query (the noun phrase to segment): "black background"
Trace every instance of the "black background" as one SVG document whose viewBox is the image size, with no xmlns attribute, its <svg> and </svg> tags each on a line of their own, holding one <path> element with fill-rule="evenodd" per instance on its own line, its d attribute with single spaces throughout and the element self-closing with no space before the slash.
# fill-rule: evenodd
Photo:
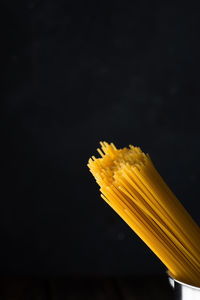
<svg viewBox="0 0 200 300">
<path fill-rule="evenodd" d="M 61 0 L 9 1 L 3 0 L 1 4 L 2 31 L 1 36 L 1 63 L 2 77 L 1 128 L 2 168 L 0 215 L 0 274 L 45 275 L 128 275 L 162 273 L 165 269 L 158 260 L 118 216 L 100 198 L 98 188 L 86 166 L 89 157 L 95 153 L 100 140 L 114 142 L 119 148 L 131 144 L 141 146 L 144 151 L 149 153 L 156 166 L 169 185 L 198 223 L 200 205 L 199 176 L 200 158 L 199 124 L 200 92 L 199 85 L 200 21 L 198 8 L 185 2 L 172 1 L 67 1 Z"/>
</svg>

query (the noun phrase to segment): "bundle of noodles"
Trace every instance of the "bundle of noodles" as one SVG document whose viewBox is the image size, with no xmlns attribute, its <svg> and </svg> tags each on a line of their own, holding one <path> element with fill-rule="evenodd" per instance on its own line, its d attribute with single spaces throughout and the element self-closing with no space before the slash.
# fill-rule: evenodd
<svg viewBox="0 0 200 300">
<path fill-rule="evenodd" d="M 129 148 L 117 149 L 113 143 L 109 144 L 105 142 L 100 142 L 102 149 L 97 149 L 102 158 L 97 158 L 93 157 L 89 159 L 88 167 L 99 185 L 102 197 L 136 233 L 160 259 L 167 268 L 170 275 L 176 279 L 196 286 L 200 286 L 200 252 L 199 248 L 200 242 L 200 229 L 182 205 L 163 180 L 155 168 L 149 156 L 144 154 L 139 147 L 129 146 Z"/>
</svg>

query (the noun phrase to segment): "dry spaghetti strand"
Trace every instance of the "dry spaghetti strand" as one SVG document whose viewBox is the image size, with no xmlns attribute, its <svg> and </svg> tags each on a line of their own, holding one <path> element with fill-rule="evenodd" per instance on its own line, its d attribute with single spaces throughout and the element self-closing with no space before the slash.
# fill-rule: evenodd
<svg viewBox="0 0 200 300">
<path fill-rule="evenodd" d="M 92 157 L 89 161 L 88 166 L 100 187 L 102 197 L 118 214 L 136 233 L 158 257 L 165 265 L 172 276 L 177 279 L 196 286 L 200 286 L 200 229 L 192 218 L 169 188 L 155 168 L 149 156 L 142 152 L 141 148 L 130 145 L 129 148 L 117 149 L 113 143 L 109 144 L 105 142 L 100 142 L 101 149 L 97 149 L 101 157 L 99 158 Z"/>
</svg>

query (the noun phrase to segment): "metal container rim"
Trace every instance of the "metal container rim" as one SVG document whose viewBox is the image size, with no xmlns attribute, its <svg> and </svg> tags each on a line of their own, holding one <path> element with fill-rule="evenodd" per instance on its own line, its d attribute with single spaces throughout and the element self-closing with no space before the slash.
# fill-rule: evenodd
<svg viewBox="0 0 200 300">
<path fill-rule="evenodd" d="M 171 275 L 169 271 L 167 271 L 167 275 L 168 275 L 170 279 L 176 282 L 181 285 L 194 289 L 200 291 L 200 287 L 194 286 L 183 282 L 176 279 Z"/>
</svg>

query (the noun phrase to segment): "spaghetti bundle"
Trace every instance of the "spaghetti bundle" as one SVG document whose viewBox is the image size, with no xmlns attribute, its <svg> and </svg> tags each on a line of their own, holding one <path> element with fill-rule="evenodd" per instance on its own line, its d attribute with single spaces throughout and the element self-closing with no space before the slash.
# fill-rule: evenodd
<svg viewBox="0 0 200 300">
<path fill-rule="evenodd" d="M 164 264 L 167 268 L 170 275 L 176 279 L 196 286 L 200 286 L 200 229 L 189 214 L 182 205 L 163 180 L 155 168 L 149 156 L 143 153 L 139 147 L 129 146 L 129 148 L 117 149 L 113 143 L 109 144 L 105 142 L 101 142 L 101 149 L 97 149 L 101 157 L 96 159 L 93 155 L 89 160 L 88 166 L 100 187 L 102 197 L 136 233 L 158 257 Z"/>
</svg>

